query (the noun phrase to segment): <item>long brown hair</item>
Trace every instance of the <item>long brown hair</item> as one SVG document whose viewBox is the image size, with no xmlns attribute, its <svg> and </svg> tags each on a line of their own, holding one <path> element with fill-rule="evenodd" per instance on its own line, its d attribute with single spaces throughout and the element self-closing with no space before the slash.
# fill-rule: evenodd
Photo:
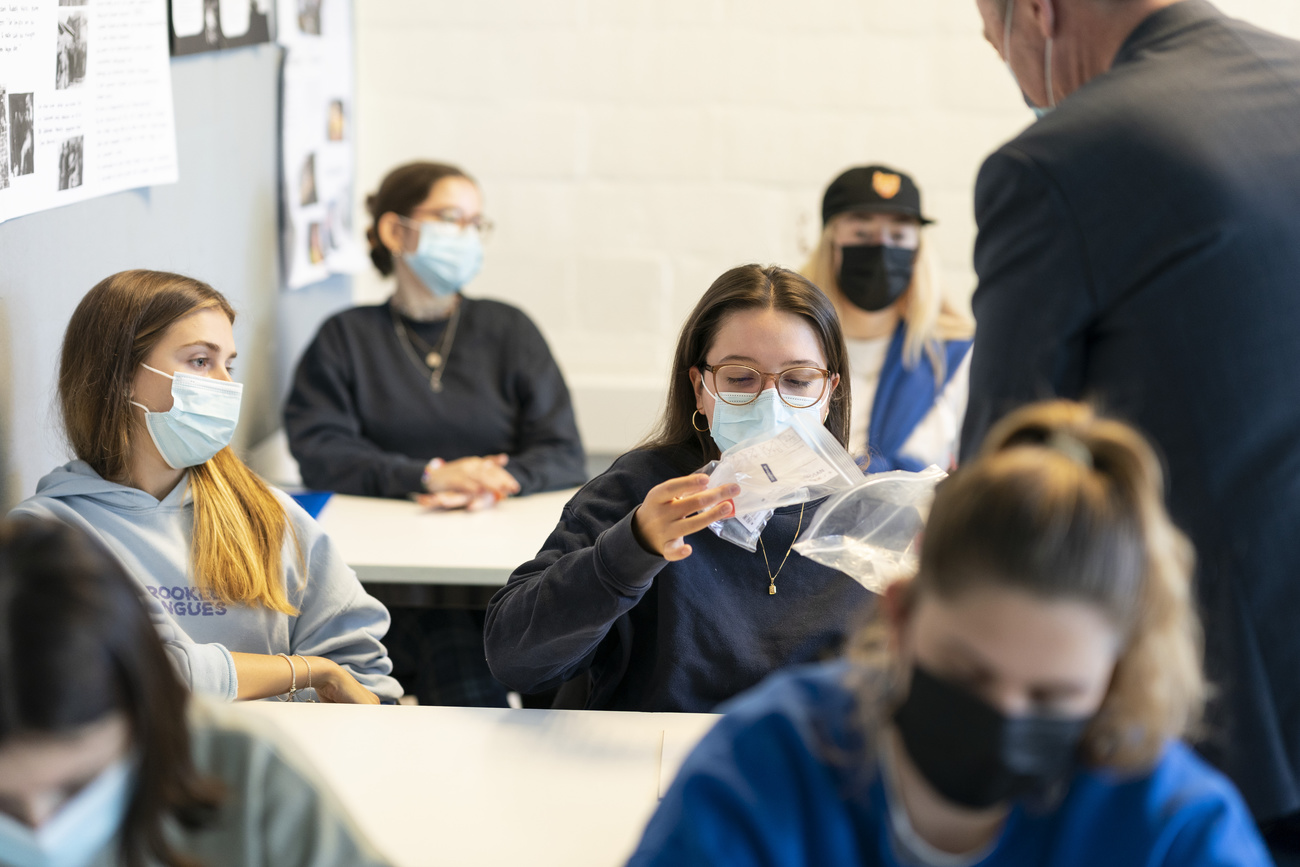
<svg viewBox="0 0 1300 867">
<path fill-rule="evenodd" d="M 918 574 L 905 591 L 908 608 L 926 593 L 950 599 L 977 587 L 1009 587 L 1042 599 L 1079 601 L 1097 607 L 1115 627 L 1124 640 L 1106 697 L 1082 743 L 1083 757 L 1094 764 L 1136 771 L 1153 765 L 1166 741 L 1194 732 L 1207 692 L 1201 666 L 1201 632 L 1191 599 L 1193 549 L 1168 517 L 1163 504 L 1163 473 L 1153 450 L 1137 432 L 1117 421 L 1101 418 L 1088 405 L 1058 401 L 1026 407 L 1008 416 L 992 430 L 975 460 L 962 466 L 939 488 L 926 529 Z M 858 659 L 880 658 L 880 629 L 864 633 L 858 646 Z"/>
<path fill-rule="evenodd" d="M 366 206 L 372 218 L 371 226 L 367 227 L 367 238 L 370 245 L 370 258 L 381 275 L 388 276 L 394 272 L 393 253 L 380 241 L 377 225 L 384 214 L 390 212 L 406 218 L 429 196 L 436 184 L 447 178 L 462 178 L 477 185 L 473 178 L 456 166 L 437 162 L 420 161 L 402 165 L 390 171 L 382 181 L 377 191 L 367 197 Z"/>
<path fill-rule="evenodd" d="M 807 322 L 819 341 L 829 370 L 840 377 L 841 384 L 832 395 L 825 425 L 842 445 L 847 441 L 850 406 L 847 356 L 837 314 L 826 296 L 813 284 L 797 273 L 780 267 L 751 264 L 733 268 L 719 276 L 703 295 L 684 324 L 676 346 L 665 411 L 656 428 L 639 447 L 644 448 L 684 447 L 698 451 L 704 458 L 717 457 L 718 449 L 708 432 L 697 430 L 692 422 L 696 409 L 696 398 L 689 371 L 703 364 L 723 321 L 729 314 L 744 310 L 775 310 L 795 314 Z"/>
<path fill-rule="evenodd" d="M 115 273 L 90 290 L 73 313 L 62 346 L 58 390 L 64 426 L 74 453 L 105 479 L 129 484 L 132 447 L 139 437 L 147 437 L 139 412 L 130 402 L 133 380 L 141 365 L 173 324 L 200 310 L 219 309 L 233 324 L 236 314 L 224 297 L 209 285 L 189 277 L 165 272 L 135 270 Z M 287 597 L 282 566 L 282 553 L 288 528 L 285 509 L 265 484 L 227 447 L 208 461 L 188 471 L 194 516 L 190 557 L 191 571 L 196 584 L 224 602 L 254 604 L 291 615 L 298 613 Z"/>
<path fill-rule="evenodd" d="M 208 824 L 222 800 L 223 785 L 200 776 L 193 763 L 186 714 L 188 692 L 176 677 L 140 599 L 138 590 L 117 559 L 82 531 L 57 522 L 25 518 L 0 521 L 0 744 L 30 734 L 57 735 L 68 733 L 119 712 L 126 717 L 138 762 L 135 783 L 120 836 L 122 862 L 130 867 L 159 862 L 166 867 L 196 867 L 197 861 L 171 849 L 164 832 L 164 818 L 170 815 L 192 830 Z"/>
</svg>

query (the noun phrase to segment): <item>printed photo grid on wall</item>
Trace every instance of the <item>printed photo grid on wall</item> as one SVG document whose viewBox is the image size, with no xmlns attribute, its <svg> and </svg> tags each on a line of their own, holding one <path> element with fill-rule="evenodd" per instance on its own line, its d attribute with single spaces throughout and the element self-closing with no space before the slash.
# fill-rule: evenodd
<svg viewBox="0 0 1300 867">
<path fill-rule="evenodd" d="M 271 42 L 275 17 L 273 0 L 169 0 L 171 56 L 188 55 Z M 298 0 L 285 0 L 292 3 Z"/>
</svg>

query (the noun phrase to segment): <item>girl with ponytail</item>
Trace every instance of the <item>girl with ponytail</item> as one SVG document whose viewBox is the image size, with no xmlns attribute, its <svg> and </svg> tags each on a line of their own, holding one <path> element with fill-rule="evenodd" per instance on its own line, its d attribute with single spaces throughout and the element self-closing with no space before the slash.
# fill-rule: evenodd
<svg viewBox="0 0 1300 867">
<path fill-rule="evenodd" d="M 264 698 L 298 691 L 323 700 L 372 703 L 401 696 L 381 639 L 388 627 L 388 612 L 366 593 L 313 520 L 286 496 L 269 488 L 228 448 L 239 414 L 242 386 L 232 380 L 234 311 L 222 295 L 203 282 L 176 274 L 138 270 L 117 273 L 95 285 L 74 311 L 62 347 L 58 390 L 65 430 L 77 459 L 49 473 L 13 514 L 54 518 L 89 531 L 116 554 L 139 584 L 166 648 L 183 680 L 195 690 L 230 699 Z"/>
<path fill-rule="evenodd" d="M 877 620 L 862 631 L 848 660 L 780 673 L 740 699 L 689 758 L 647 829 L 633 864 L 823 864 L 1262 865 L 1270 863 L 1247 809 L 1230 783 L 1180 740 L 1194 734 L 1207 689 L 1201 673 L 1200 632 L 1189 593 L 1193 551 L 1164 511 L 1162 473 L 1155 455 L 1138 433 L 1079 404 L 1058 402 L 1023 408 L 995 427 L 979 455 L 940 486 L 930 515 L 916 577 L 888 588 Z"/>
</svg>

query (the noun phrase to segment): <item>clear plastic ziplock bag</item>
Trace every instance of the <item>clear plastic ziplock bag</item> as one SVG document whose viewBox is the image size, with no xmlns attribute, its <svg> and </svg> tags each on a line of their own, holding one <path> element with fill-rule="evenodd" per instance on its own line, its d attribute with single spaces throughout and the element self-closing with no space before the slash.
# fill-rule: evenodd
<svg viewBox="0 0 1300 867">
<path fill-rule="evenodd" d="M 874 593 L 880 593 L 896 579 L 914 574 L 918 564 L 919 542 L 938 483 L 948 474 L 933 465 L 919 472 L 895 471 L 869 475 L 857 486 L 834 496 L 819 508 L 813 520 L 793 546 L 801 555 L 844 573 Z"/>
<path fill-rule="evenodd" d="M 775 509 L 825 497 L 861 484 L 865 479 L 850 455 L 823 425 L 806 423 L 798 417 L 775 432 L 740 442 L 722 454 L 721 459 L 700 470 L 709 473 L 709 488 L 728 483 L 737 483 L 742 490 L 734 500 L 734 516 L 709 526 L 717 535 L 752 552 L 757 549 L 757 540 Z"/>
</svg>

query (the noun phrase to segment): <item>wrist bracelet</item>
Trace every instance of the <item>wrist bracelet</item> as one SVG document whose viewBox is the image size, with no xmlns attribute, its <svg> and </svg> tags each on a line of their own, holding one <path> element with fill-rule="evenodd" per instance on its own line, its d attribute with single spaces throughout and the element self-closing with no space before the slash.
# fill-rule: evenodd
<svg viewBox="0 0 1300 867">
<path fill-rule="evenodd" d="M 434 457 L 425 466 L 421 478 L 421 486 L 428 492 L 432 472 L 444 466 L 446 462 L 443 459 Z"/>
<path fill-rule="evenodd" d="M 291 669 L 291 687 L 287 694 L 279 695 L 279 700 L 284 702 L 293 701 L 298 690 L 296 686 L 296 668 L 290 656 L 284 653 L 276 653 L 277 656 L 285 658 Z"/>
<path fill-rule="evenodd" d="M 303 689 L 312 689 L 312 672 L 309 660 L 305 657 L 297 653 L 298 658 L 302 660 L 307 668 L 307 686 Z M 311 701 L 315 701 L 317 699 L 311 699 Z"/>
</svg>

